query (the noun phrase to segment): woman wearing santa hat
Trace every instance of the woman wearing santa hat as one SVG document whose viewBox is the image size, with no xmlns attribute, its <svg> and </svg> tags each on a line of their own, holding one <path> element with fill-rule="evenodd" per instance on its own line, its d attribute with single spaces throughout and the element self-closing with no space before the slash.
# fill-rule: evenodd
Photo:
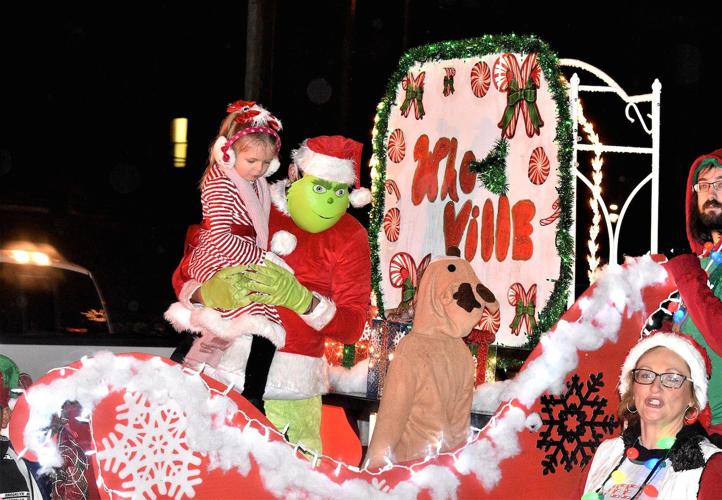
<svg viewBox="0 0 722 500">
<path fill-rule="evenodd" d="M 706 430 L 710 418 L 707 394 L 711 365 L 705 352 L 689 338 L 672 333 L 659 332 L 644 338 L 631 349 L 622 366 L 619 388 L 621 398 L 619 415 L 625 423 L 625 429 L 620 437 L 605 441 L 599 446 L 589 467 L 580 482 L 577 498 L 581 497 L 586 500 L 604 498 L 669 498 L 673 499 L 718 498 L 722 480 L 722 450 L 710 442 Z"/>
</svg>

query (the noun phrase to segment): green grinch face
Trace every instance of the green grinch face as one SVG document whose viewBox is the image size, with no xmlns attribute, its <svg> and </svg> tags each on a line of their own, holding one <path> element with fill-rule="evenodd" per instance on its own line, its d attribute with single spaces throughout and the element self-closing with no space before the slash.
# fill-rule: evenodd
<svg viewBox="0 0 722 500">
<path fill-rule="evenodd" d="M 306 175 L 302 178 L 291 184 L 287 194 L 288 206 L 291 217 L 300 228 L 311 233 L 319 233 L 333 227 L 346 211 L 349 205 L 349 199 L 348 184 L 327 181 L 311 175 Z"/>
</svg>

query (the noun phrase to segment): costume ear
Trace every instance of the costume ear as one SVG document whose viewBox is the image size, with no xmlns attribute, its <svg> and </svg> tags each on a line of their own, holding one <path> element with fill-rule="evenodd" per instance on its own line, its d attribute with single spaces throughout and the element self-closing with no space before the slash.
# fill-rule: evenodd
<svg viewBox="0 0 722 500">
<path fill-rule="evenodd" d="M 213 156 L 216 163 L 225 168 L 233 168 L 236 160 L 235 152 L 232 147 L 225 147 L 229 140 L 225 137 L 222 136 L 217 138 L 213 146 Z"/>
<path fill-rule="evenodd" d="M 289 183 L 292 183 L 300 179 L 300 172 L 298 166 L 293 162 L 289 165 L 288 170 L 288 179 Z"/>
</svg>

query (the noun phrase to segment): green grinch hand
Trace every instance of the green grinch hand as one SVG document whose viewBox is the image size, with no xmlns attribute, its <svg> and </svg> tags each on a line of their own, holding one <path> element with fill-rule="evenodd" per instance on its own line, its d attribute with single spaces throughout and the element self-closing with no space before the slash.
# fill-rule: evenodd
<svg viewBox="0 0 722 500">
<path fill-rule="evenodd" d="M 247 280 L 243 280 L 244 274 L 249 268 L 247 264 L 223 269 L 218 272 L 201 286 L 200 290 L 204 305 L 214 308 L 231 309 L 243 307 L 254 301 L 249 295 L 249 290 L 243 286 Z"/>
<path fill-rule="evenodd" d="M 313 298 L 312 293 L 298 281 L 293 274 L 270 260 L 266 260 L 263 265 L 251 265 L 247 267 L 253 271 L 244 273 L 243 287 L 252 293 L 248 296 L 254 301 L 259 303 L 282 306 L 292 310 L 299 314 L 305 314 L 311 305 Z"/>
</svg>

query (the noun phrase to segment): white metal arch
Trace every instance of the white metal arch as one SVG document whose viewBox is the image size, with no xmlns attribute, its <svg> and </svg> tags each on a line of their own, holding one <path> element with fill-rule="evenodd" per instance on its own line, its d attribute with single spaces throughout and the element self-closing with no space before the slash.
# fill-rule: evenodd
<svg viewBox="0 0 722 500">
<path fill-rule="evenodd" d="M 651 182 L 651 211 L 649 252 L 658 253 L 659 184 L 660 109 L 661 84 L 657 78 L 653 81 L 651 94 L 630 96 L 608 75 L 590 64 L 574 59 L 560 59 L 560 66 L 575 68 L 593 75 L 607 85 L 581 85 L 579 74 L 575 72 L 570 80 L 569 97 L 572 111 L 574 142 L 573 161 L 576 192 L 576 179 L 580 179 L 592 192 L 594 198 L 601 208 L 606 225 L 609 241 L 609 255 L 608 262 L 613 265 L 618 264 L 619 238 L 624 217 L 631 202 L 642 187 Z M 625 115 L 632 124 L 636 121 L 630 112 L 634 111 L 643 129 L 651 138 L 651 146 L 642 147 L 622 145 L 594 145 L 582 143 L 579 133 L 579 124 L 577 112 L 578 97 L 581 92 L 609 92 L 617 94 L 626 104 Z M 626 198 L 615 225 L 613 225 L 604 199 L 594 192 L 592 183 L 578 168 L 578 151 L 644 154 L 650 155 L 651 171 L 633 190 Z M 648 125 L 637 104 L 650 102 L 651 112 L 645 116 L 650 121 Z"/>
</svg>

